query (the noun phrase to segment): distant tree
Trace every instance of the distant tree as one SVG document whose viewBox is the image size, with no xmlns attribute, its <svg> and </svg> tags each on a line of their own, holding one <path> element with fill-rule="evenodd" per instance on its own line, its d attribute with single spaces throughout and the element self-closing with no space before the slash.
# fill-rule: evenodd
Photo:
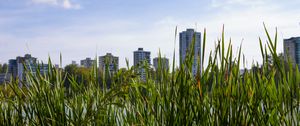
<svg viewBox="0 0 300 126">
<path fill-rule="evenodd" d="M 89 68 L 79 67 L 76 72 L 75 75 L 81 83 L 86 84 L 91 81 L 92 81 L 91 75 L 90 77 L 91 69 Z"/>
<path fill-rule="evenodd" d="M 2 65 L 2 73 L 6 73 L 8 69 L 8 65 L 6 63 Z"/>
<path fill-rule="evenodd" d="M 70 79 L 72 78 L 76 79 L 76 82 L 80 84 L 82 84 L 80 83 L 86 84 L 91 81 L 93 81 L 90 79 L 92 79 L 90 75 L 91 71 L 91 69 L 89 68 L 79 67 L 76 65 L 72 64 L 65 66 L 65 73 L 69 75 L 68 76 L 69 79 L 65 81 L 67 82 L 65 84 L 68 88 L 71 83 L 69 80 Z"/>
<path fill-rule="evenodd" d="M 4 64 L 0 64 L 0 73 L 6 73 L 8 69 L 8 65 L 6 63 Z"/>
<path fill-rule="evenodd" d="M 75 74 L 78 68 L 77 65 L 71 64 L 69 66 L 68 64 L 65 68 L 65 72 L 72 75 L 73 74 Z"/>
<path fill-rule="evenodd" d="M 1 74 L 3 70 L 2 69 L 2 64 L 0 64 L 0 72 Z"/>
</svg>

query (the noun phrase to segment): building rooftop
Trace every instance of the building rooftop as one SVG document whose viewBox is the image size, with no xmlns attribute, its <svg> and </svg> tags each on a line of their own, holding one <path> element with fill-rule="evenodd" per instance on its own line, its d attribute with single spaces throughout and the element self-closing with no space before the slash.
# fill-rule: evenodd
<svg viewBox="0 0 300 126">
<path fill-rule="evenodd" d="M 31 54 L 25 54 L 25 56 L 23 57 L 27 58 L 31 58 L 32 57 Z"/>
<path fill-rule="evenodd" d="M 143 52 L 150 53 L 150 51 L 144 51 L 143 48 L 138 48 L 138 50 L 133 52 Z"/>
<path fill-rule="evenodd" d="M 187 28 L 189 29 L 186 29 L 186 31 L 193 31 L 195 30 L 191 28 Z"/>
<path fill-rule="evenodd" d="M 285 40 L 291 40 L 296 39 L 300 39 L 300 37 L 290 37 L 292 38 L 284 39 Z"/>
</svg>

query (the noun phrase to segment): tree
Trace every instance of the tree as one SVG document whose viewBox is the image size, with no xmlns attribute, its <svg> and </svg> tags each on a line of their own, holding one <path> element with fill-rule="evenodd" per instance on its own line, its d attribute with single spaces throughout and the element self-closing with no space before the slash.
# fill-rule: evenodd
<svg viewBox="0 0 300 126">
<path fill-rule="evenodd" d="M 6 63 L 2 65 L 2 73 L 6 73 L 8 70 L 8 65 Z"/>
<path fill-rule="evenodd" d="M 77 65 L 71 64 L 69 66 L 68 64 L 65 68 L 65 72 L 71 75 L 76 73 L 77 69 L 78 69 Z"/>
<path fill-rule="evenodd" d="M 6 63 L 4 64 L 0 64 L 0 73 L 6 73 L 8 69 L 8 65 Z"/>
<path fill-rule="evenodd" d="M 77 81 L 76 82 L 80 84 L 80 83 L 87 84 L 90 80 L 91 82 L 91 75 L 90 77 L 91 69 L 89 68 L 79 67 L 76 65 L 72 64 L 65 66 L 65 73 L 69 75 L 68 76 L 69 79 L 73 78 Z M 66 80 L 65 86 L 70 87 L 68 86 L 72 83 L 68 80 Z"/>
</svg>

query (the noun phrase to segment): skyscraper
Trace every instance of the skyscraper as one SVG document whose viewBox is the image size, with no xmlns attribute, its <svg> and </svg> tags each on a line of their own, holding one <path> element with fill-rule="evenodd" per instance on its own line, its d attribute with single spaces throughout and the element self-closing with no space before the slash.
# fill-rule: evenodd
<svg viewBox="0 0 300 126">
<path fill-rule="evenodd" d="M 143 62 L 147 62 L 150 66 L 151 62 L 151 56 L 150 58 L 151 52 L 149 51 L 144 51 L 143 48 L 138 48 L 138 50 L 136 51 L 134 51 L 134 66 L 138 67 L 138 71 L 137 72 L 139 73 L 142 80 L 146 80 L 146 75 L 145 70 L 146 69 L 142 68 L 143 66 Z"/>
<path fill-rule="evenodd" d="M 289 39 L 284 39 L 284 56 L 285 60 L 291 59 L 290 60 L 294 65 L 298 65 L 298 68 L 300 68 L 300 37 L 293 37 Z"/>
<path fill-rule="evenodd" d="M 151 64 L 151 57 L 150 59 L 151 52 L 149 51 L 144 51 L 143 48 L 138 48 L 138 50 L 136 51 L 134 51 L 134 66 L 136 66 L 140 64 L 141 64 L 142 61 L 145 61 L 149 64 Z"/>
<path fill-rule="evenodd" d="M 106 66 L 107 64 L 110 72 L 111 73 L 113 73 L 118 71 L 119 67 L 119 58 L 115 56 L 114 56 L 110 53 L 106 53 L 106 55 L 102 56 L 99 57 L 99 66 L 100 70 L 105 71 Z"/>
<path fill-rule="evenodd" d="M 187 29 L 186 31 L 180 32 L 179 39 L 179 50 L 180 60 L 180 64 L 183 64 L 192 44 L 193 40 L 195 40 L 194 51 L 194 55 L 192 68 L 192 72 L 195 76 L 196 74 L 198 69 L 202 72 L 201 65 L 202 62 L 200 61 L 201 59 L 201 33 L 199 32 L 197 32 L 193 29 Z M 199 59 L 200 62 L 199 62 L 200 68 L 198 68 L 198 59 Z"/>
<path fill-rule="evenodd" d="M 80 65 L 83 67 L 87 68 L 91 68 L 93 65 L 95 60 L 92 60 L 91 58 L 87 58 L 85 59 L 80 61 Z"/>
<path fill-rule="evenodd" d="M 169 68 L 169 60 L 170 59 L 161 57 L 161 66 L 160 67 L 168 70 Z M 158 69 L 159 59 L 159 57 L 157 57 L 153 59 L 153 65 L 156 71 Z"/>
<path fill-rule="evenodd" d="M 46 74 L 48 71 L 48 64 L 38 64 L 37 59 L 38 58 L 33 57 L 29 54 L 27 54 L 23 57 L 20 57 L 20 56 L 15 59 L 13 59 L 9 60 L 8 72 L 14 79 L 18 78 L 20 81 L 25 80 L 26 80 L 26 77 L 24 76 L 26 71 L 31 73 L 35 75 L 38 69 L 38 65 L 39 67 L 39 72 L 42 74 Z M 22 86 L 21 82 L 20 84 L 19 82 L 19 86 Z"/>
<path fill-rule="evenodd" d="M 5 83 L 6 82 L 10 82 L 11 76 L 11 74 L 7 73 L 0 73 L 0 85 Z"/>
<path fill-rule="evenodd" d="M 76 61 L 72 61 L 71 63 L 72 65 L 76 65 L 77 67 L 77 65 Z"/>
</svg>

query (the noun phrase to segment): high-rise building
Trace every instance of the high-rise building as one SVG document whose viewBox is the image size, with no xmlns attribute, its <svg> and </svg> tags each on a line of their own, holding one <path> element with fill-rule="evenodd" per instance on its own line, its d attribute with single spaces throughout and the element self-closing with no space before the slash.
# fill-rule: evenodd
<svg viewBox="0 0 300 126">
<path fill-rule="evenodd" d="M 29 54 L 26 54 L 24 57 L 20 57 L 20 56 L 15 59 L 13 59 L 9 60 L 8 72 L 12 77 L 16 79 L 17 78 L 22 81 L 22 80 L 26 80 L 26 79 L 25 75 L 26 69 L 28 73 L 29 72 L 33 74 L 36 74 L 39 66 L 39 72 L 42 74 L 46 74 L 48 71 L 48 64 L 38 64 L 37 59 L 37 58 L 33 57 Z M 19 82 L 19 86 L 22 86 L 21 82 L 20 84 Z"/>
<path fill-rule="evenodd" d="M 12 77 L 16 78 L 18 75 L 18 64 L 16 59 L 10 59 L 9 61 L 8 70 L 8 74 L 9 72 L 12 76 Z"/>
<path fill-rule="evenodd" d="M 135 65 L 138 69 L 137 73 L 138 72 L 139 73 L 142 80 L 146 80 L 146 73 L 144 68 L 142 68 L 143 66 L 143 62 L 147 62 L 150 66 L 151 62 L 151 56 L 150 58 L 151 52 L 149 51 L 144 51 L 143 48 L 138 48 L 138 50 L 136 51 L 134 51 L 134 67 Z"/>
<path fill-rule="evenodd" d="M 91 68 L 93 65 L 95 61 L 95 60 L 90 59 L 92 58 L 87 58 L 85 59 L 80 61 L 80 65 L 83 67 L 87 68 Z"/>
<path fill-rule="evenodd" d="M 140 65 L 141 63 L 141 62 L 145 61 L 149 64 L 151 64 L 151 56 L 150 58 L 151 52 L 149 51 L 144 51 L 143 48 L 138 48 L 138 50 L 136 51 L 134 51 L 134 66 Z"/>
<path fill-rule="evenodd" d="M 6 83 L 4 82 L 9 82 L 11 78 L 11 74 L 7 73 L 0 73 L 0 85 Z"/>
<path fill-rule="evenodd" d="M 119 58 L 115 56 L 114 56 L 110 53 L 106 53 L 106 55 L 102 56 L 99 57 L 99 69 L 103 71 L 105 71 L 105 68 L 109 68 L 110 73 L 113 73 L 118 71 L 119 67 Z"/>
<path fill-rule="evenodd" d="M 57 69 L 60 69 L 60 65 L 56 64 L 53 66 Z"/>
<path fill-rule="evenodd" d="M 285 60 L 289 60 L 288 59 L 295 65 L 298 65 L 298 68 L 300 68 L 300 37 L 293 37 L 289 39 L 284 39 L 284 56 Z"/>
<path fill-rule="evenodd" d="M 71 63 L 72 65 L 76 65 L 77 67 L 77 65 L 76 61 L 72 61 Z"/>
<path fill-rule="evenodd" d="M 160 67 L 164 69 L 167 69 L 168 71 L 169 67 L 169 60 L 170 59 L 166 58 L 161 57 L 160 61 L 161 65 Z M 153 65 L 156 71 L 158 69 L 159 59 L 159 57 L 157 57 L 153 59 Z"/>
<path fill-rule="evenodd" d="M 180 64 L 183 64 L 188 53 L 191 49 L 190 48 L 192 44 L 193 41 L 195 41 L 194 49 L 192 49 L 194 53 L 193 63 L 192 68 L 192 72 L 195 76 L 197 73 L 198 69 L 202 72 L 201 65 L 202 62 L 200 61 L 201 59 L 201 33 L 199 32 L 197 32 L 193 29 L 188 29 L 185 31 L 180 32 L 179 39 L 179 48 Z M 200 68 L 198 68 L 198 64 L 199 63 L 200 66 Z M 199 59 L 200 62 L 197 60 Z"/>
</svg>

